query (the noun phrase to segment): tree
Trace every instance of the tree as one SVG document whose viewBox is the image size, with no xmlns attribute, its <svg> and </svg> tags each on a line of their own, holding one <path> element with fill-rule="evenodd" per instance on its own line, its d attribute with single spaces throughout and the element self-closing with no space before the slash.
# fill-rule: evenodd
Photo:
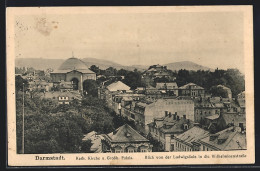
<svg viewBox="0 0 260 171">
<path fill-rule="evenodd" d="M 83 83 L 83 90 L 87 92 L 87 94 L 93 96 L 93 97 L 97 97 L 98 95 L 98 85 L 96 81 L 94 80 L 85 80 Z"/>
<path fill-rule="evenodd" d="M 90 149 L 92 145 L 91 140 L 86 140 L 88 141 L 83 141 L 81 145 L 81 152 L 84 153 L 90 153 L 91 152 Z"/>
<path fill-rule="evenodd" d="M 28 81 L 24 79 L 19 75 L 15 77 L 15 86 L 16 92 L 19 91 L 23 91 L 23 83 L 24 85 L 24 91 L 26 91 L 28 89 L 29 85 Z"/>
<path fill-rule="evenodd" d="M 98 75 L 100 74 L 100 70 L 99 67 L 95 66 L 97 65 L 92 65 L 90 68 L 90 70 L 94 72 Z"/>
<path fill-rule="evenodd" d="M 220 96 L 224 98 L 227 98 L 228 96 L 228 92 L 221 87 L 216 86 L 212 86 L 214 87 L 211 87 L 210 92 L 213 96 Z"/>
<path fill-rule="evenodd" d="M 132 72 L 132 71 L 128 73 L 127 74 L 123 80 L 123 81 L 126 85 L 130 86 L 132 90 L 133 90 L 140 86 L 144 86 L 141 79 L 141 73 L 139 72 Z"/>
<path fill-rule="evenodd" d="M 116 76 L 117 74 L 117 70 L 115 68 L 111 67 L 107 68 L 105 71 L 105 75 L 108 76 Z"/>
<path fill-rule="evenodd" d="M 117 71 L 117 75 L 124 76 L 126 76 L 129 71 L 128 71 L 124 69 L 121 69 Z"/>
</svg>

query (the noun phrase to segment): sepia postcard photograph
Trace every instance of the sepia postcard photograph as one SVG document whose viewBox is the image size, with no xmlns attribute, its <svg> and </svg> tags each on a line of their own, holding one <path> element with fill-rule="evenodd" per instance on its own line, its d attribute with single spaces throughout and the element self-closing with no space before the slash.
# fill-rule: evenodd
<svg viewBox="0 0 260 171">
<path fill-rule="evenodd" d="M 113 165 L 154 165 L 253 164 L 255 160 L 254 103 L 253 20 L 253 6 L 238 6 L 160 6 L 76 7 L 10 7 L 6 9 L 7 73 L 7 106 L 8 166 L 90 166 Z"/>
</svg>

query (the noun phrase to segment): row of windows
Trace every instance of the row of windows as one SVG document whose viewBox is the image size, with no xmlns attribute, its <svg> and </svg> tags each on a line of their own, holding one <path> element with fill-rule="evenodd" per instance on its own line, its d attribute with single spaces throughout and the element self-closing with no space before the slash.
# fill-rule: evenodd
<svg viewBox="0 0 260 171">
<path fill-rule="evenodd" d="M 203 151 L 213 151 L 213 150 L 203 145 Z"/>
<path fill-rule="evenodd" d="M 201 116 L 203 113 L 203 111 L 199 110 L 197 110 L 196 113 L 197 114 L 201 113 L 200 114 Z M 218 110 L 215 110 L 216 115 L 218 112 L 219 114 Z M 207 113 L 207 111 L 204 111 L 205 116 Z M 208 111 L 208 114 L 211 114 L 211 111 Z"/>
<path fill-rule="evenodd" d="M 128 148 L 127 153 L 132 153 L 137 152 L 133 150 L 135 149 L 129 149 Z M 123 150 L 115 150 L 115 153 L 124 153 Z M 141 149 L 140 152 L 148 152 L 147 149 Z"/>
<path fill-rule="evenodd" d="M 69 97 L 58 97 L 59 100 L 69 100 Z M 52 99 L 56 99 L 56 97 L 52 97 Z M 71 99 L 74 99 L 74 97 L 71 97 Z"/>
<path fill-rule="evenodd" d="M 171 102 L 166 102 L 167 106 L 169 104 L 192 104 L 192 102 L 175 102 L 177 101 L 173 102 L 175 101 L 169 101 Z"/>
<path fill-rule="evenodd" d="M 59 100 L 68 100 L 70 98 L 68 97 L 59 97 Z"/>
<path fill-rule="evenodd" d="M 187 147 L 187 146 L 180 143 L 176 142 L 176 148 L 180 150 L 178 151 L 191 151 L 193 150 L 189 147 Z"/>
<path fill-rule="evenodd" d="M 69 102 L 59 102 L 59 104 L 69 104 Z"/>
</svg>

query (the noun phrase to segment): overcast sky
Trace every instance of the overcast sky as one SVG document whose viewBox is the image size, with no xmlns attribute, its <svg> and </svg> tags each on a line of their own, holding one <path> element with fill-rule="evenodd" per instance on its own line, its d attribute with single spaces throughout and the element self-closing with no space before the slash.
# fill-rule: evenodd
<svg viewBox="0 0 260 171">
<path fill-rule="evenodd" d="M 117 14 L 119 13 L 95 14 L 61 15 L 22 15 L 16 17 L 15 38 L 16 58 L 50 58 L 55 59 L 60 58 L 65 59 L 71 57 L 73 51 L 75 57 L 82 58 L 96 58 L 110 60 L 125 65 L 143 65 L 162 64 L 183 61 L 190 61 L 212 68 L 238 68 L 243 72 L 244 61 L 243 50 L 243 13 L 235 12 L 173 12 L 169 13 L 149 13 Z"/>
</svg>

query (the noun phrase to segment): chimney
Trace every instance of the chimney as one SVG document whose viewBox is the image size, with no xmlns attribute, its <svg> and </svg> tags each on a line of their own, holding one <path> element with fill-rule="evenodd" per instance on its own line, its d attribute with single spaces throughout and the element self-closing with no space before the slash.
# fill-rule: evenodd
<svg viewBox="0 0 260 171">
<path fill-rule="evenodd" d="M 240 132 L 243 132 L 244 130 L 244 128 L 243 123 L 239 123 Z"/>
<path fill-rule="evenodd" d="M 176 115 L 176 112 L 173 116 L 173 120 L 176 120 L 177 113 Z"/>
<path fill-rule="evenodd" d="M 213 141 L 220 135 L 216 134 L 212 134 L 211 136 L 210 134 L 210 139 L 208 140 Z"/>
<path fill-rule="evenodd" d="M 183 119 L 186 119 L 186 115 L 183 115 Z"/>
<path fill-rule="evenodd" d="M 179 120 L 180 119 L 178 115 L 177 116 L 177 120 Z"/>
<path fill-rule="evenodd" d="M 169 116 L 168 115 L 168 111 L 165 111 L 165 117 Z"/>
<path fill-rule="evenodd" d="M 169 117 L 173 116 L 172 115 L 171 111 L 170 113 L 169 111 Z"/>
</svg>

